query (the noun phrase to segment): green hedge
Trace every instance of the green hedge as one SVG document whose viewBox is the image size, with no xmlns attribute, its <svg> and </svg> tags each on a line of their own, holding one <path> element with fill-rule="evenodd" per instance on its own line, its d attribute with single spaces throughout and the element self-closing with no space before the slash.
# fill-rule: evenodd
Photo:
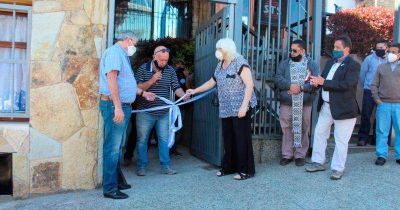
<svg viewBox="0 0 400 210">
<path fill-rule="evenodd" d="M 192 73 L 194 70 L 194 62 L 195 42 L 193 39 L 175 38 L 163 38 L 163 39 L 143 41 L 139 41 L 137 45 L 137 52 L 133 59 L 133 65 L 135 70 L 141 65 L 152 59 L 153 52 L 156 47 L 162 45 L 170 49 L 170 61 L 172 65 L 178 60 L 182 60 Z"/>
</svg>

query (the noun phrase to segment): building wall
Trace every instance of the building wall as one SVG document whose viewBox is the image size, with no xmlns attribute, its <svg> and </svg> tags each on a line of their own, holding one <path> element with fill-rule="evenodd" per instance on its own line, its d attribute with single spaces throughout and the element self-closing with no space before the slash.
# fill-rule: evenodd
<svg viewBox="0 0 400 210">
<path fill-rule="evenodd" d="M 193 8 L 192 27 L 192 34 L 194 38 L 195 36 L 195 35 L 199 27 L 200 27 L 209 20 L 210 20 L 211 16 L 211 4 L 210 0 L 193 0 L 192 3 Z"/>
<path fill-rule="evenodd" d="M 393 9 L 395 8 L 395 4 L 396 0 L 357 0 L 357 5 L 360 6 L 377 6 L 384 7 L 389 9 Z"/>
<path fill-rule="evenodd" d="M 98 104 L 98 69 L 99 59 L 106 46 L 106 37 L 108 14 L 108 1 L 102 0 L 34 0 L 33 4 L 31 49 L 30 118 L 29 123 L 0 123 L 0 147 L 2 142 L 10 142 L 10 150 L 13 154 L 13 183 L 14 197 L 25 197 L 32 193 L 45 193 L 69 190 L 94 188 L 99 183 L 98 166 L 99 117 Z"/>
</svg>

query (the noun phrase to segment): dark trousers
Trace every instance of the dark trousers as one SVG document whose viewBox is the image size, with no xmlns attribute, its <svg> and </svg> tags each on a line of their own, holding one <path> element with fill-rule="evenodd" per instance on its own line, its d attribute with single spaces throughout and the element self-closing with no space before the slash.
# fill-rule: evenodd
<svg viewBox="0 0 400 210">
<path fill-rule="evenodd" d="M 369 140 L 369 135 L 371 127 L 370 118 L 371 120 L 373 110 L 376 106 L 376 104 L 373 98 L 372 97 L 371 91 L 367 89 L 364 89 L 362 105 L 361 122 L 361 123 L 358 134 L 359 138 L 360 141 L 364 141 L 368 142 Z M 375 137 L 375 129 L 373 130 L 374 134 L 373 136 Z M 373 138 L 373 142 L 374 140 L 375 138 Z"/>
<path fill-rule="evenodd" d="M 222 118 L 222 132 L 224 143 L 224 154 L 222 162 L 222 170 L 226 173 L 233 173 L 238 172 L 253 175 L 255 174 L 255 169 L 251 133 L 251 118 L 250 116 L 251 112 L 249 111 L 244 118 L 240 118 L 236 117 Z"/>
<path fill-rule="evenodd" d="M 373 98 L 372 99 L 372 94 L 370 90 L 364 88 L 362 107 L 361 119 L 361 123 L 360 128 L 358 134 L 360 142 L 361 141 L 369 142 L 369 135 L 371 127 L 371 122 L 370 120 L 372 116 L 373 111 L 376 106 L 376 104 Z M 373 134 L 372 139 L 370 143 L 375 146 L 376 132 L 376 119 L 373 124 Z M 390 144 L 392 128 L 390 126 L 390 130 L 388 140 L 388 144 Z"/>
<path fill-rule="evenodd" d="M 124 157 L 125 160 L 129 160 L 133 158 L 133 156 L 136 146 L 137 137 L 136 122 L 136 114 L 132 114 L 130 119 L 131 129 L 130 133 L 129 133 L 127 141 L 125 150 Z"/>
</svg>

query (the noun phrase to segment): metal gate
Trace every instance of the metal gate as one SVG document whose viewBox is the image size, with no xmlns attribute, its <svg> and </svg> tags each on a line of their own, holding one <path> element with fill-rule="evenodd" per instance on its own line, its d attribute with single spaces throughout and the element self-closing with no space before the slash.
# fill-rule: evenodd
<svg viewBox="0 0 400 210">
<path fill-rule="evenodd" d="M 216 165 L 220 165 L 222 153 L 222 141 L 220 127 L 220 120 L 218 117 L 218 108 L 211 105 L 212 97 L 214 96 L 209 96 L 193 104 L 194 105 L 193 124 L 193 129 L 191 145 L 190 144 L 191 153 L 195 156 Z M 229 28 L 229 23 L 228 19 L 229 13 L 229 9 L 225 8 L 215 15 L 212 18 L 207 24 L 201 27 L 196 36 L 195 67 L 195 85 L 198 87 L 212 77 L 215 68 L 217 64 L 217 60 L 215 57 L 215 46 L 217 41 L 222 38 L 228 36 Z"/>
<path fill-rule="evenodd" d="M 252 116 L 253 120 L 252 125 L 253 139 L 264 140 L 281 139 L 281 131 L 279 121 L 279 103 L 276 90 L 272 79 L 280 62 L 288 57 L 290 48 L 290 42 L 296 39 L 301 39 L 306 42 L 306 50 L 308 54 L 313 56 L 314 60 L 319 62 L 321 51 L 321 32 L 322 10 L 322 1 L 314 0 L 237 0 L 234 5 L 235 11 L 234 16 L 235 26 L 229 24 L 229 13 L 232 17 L 232 7 L 227 7 L 212 18 L 207 25 L 201 28 L 196 37 L 196 46 L 195 67 L 196 85 L 200 85 L 210 78 L 215 69 L 216 61 L 214 57 L 215 45 L 219 38 L 226 37 L 226 29 L 231 28 L 235 35 L 234 39 L 243 56 L 248 60 L 251 66 L 255 83 L 258 104 Z M 194 117 L 194 128 L 191 148 L 194 155 L 218 165 L 221 159 L 222 147 L 219 121 L 217 117 L 218 109 L 211 106 L 211 97 L 195 104 Z M 246 18 L 236 10 L 244 13 L 244 9 L 248 10 Z M 241 31 L 240 39 L 237 38 L 237 31 Z M 237 24 L 238 18 L 243 24 Z"/>
</svg>

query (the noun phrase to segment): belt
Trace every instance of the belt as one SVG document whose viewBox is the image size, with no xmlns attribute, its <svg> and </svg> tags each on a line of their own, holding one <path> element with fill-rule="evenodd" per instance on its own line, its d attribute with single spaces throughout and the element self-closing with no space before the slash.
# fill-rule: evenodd
<svg viewBox="0 0 400 210">
<path fill-rule="evenodd" d="M 100 99 L 104 101 L 111 101 L 112 103 L 112 100 L 110 96 L 105 96 L 107 95 L 100 94 Z M 123 103 L 122 101 L 121 105 L 124 106 L 131 106 L 131 103 Z"/>
<path fill-rule="evenodd" d="M 329 104 L 329 102 L 325 101 L 322 102 Z"/>
</svg>

